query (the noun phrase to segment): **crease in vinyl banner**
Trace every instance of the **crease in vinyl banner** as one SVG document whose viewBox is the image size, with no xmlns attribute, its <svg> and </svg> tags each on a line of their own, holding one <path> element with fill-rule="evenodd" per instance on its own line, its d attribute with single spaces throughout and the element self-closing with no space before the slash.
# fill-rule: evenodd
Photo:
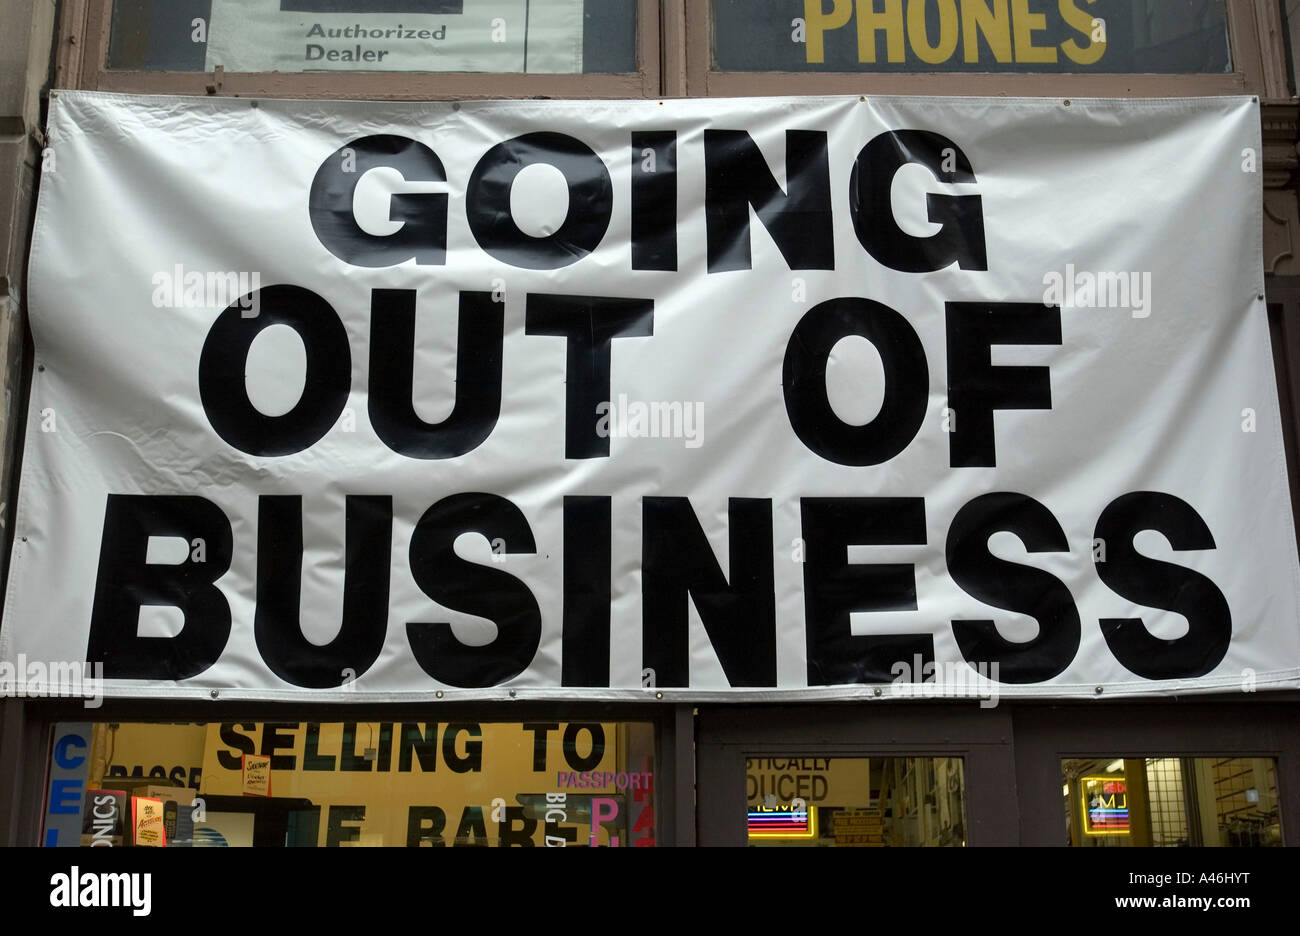
<svg viewBox="0 0 1300 936">
<path fill-rule="evenodd" d="M 204 100 L 59 92 L 49 128 L 57 168 L 43 177 L 31 261 L 31 318 L 36 354 L 0 666 L 98 666 L 106 695 L 291 700 L 474 698 L 729 700 L 1062 697 L 1268 690 L 1300 686 L 1296 551 L 1262 286 L 1259 106 L 1249 98 L 1122 100 L 851 98 L 429 104 Z"/>
</svg>

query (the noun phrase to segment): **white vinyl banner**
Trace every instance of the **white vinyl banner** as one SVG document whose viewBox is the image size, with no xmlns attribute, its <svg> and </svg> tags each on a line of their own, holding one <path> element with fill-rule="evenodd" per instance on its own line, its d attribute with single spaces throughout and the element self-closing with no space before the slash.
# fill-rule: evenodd
<svg viewBox="0 0 1300 936">
<path fill-rule="evenodd" d="M 1245 691 L 1300 686 L 1296 548 L 1263 292 L 1259 111 L 1252 99 L 1098 100 L 869 97 L 427 104 L 167 98 L 57 92 L 29 269 L 34 370 L 0 660 L 35 687 L 62 661 L 101 667 L 108 696 L 369 700 L 442 698 L 695 699 L 1083 696 Z"/>
</svg>

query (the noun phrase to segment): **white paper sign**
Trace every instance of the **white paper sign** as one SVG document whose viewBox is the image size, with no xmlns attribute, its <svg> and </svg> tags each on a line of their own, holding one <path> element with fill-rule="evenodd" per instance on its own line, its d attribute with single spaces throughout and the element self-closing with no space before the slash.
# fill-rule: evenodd
<svg viewBox="0 0 1300 936">
<path fill-rule="evenodd" d="M 230 72 L 373 71 L 548 73 L 574 74 L 583 72 L 583 0 L 299 0 L 212 0 L 205 71 L 220 66 Z"/>
</svg>

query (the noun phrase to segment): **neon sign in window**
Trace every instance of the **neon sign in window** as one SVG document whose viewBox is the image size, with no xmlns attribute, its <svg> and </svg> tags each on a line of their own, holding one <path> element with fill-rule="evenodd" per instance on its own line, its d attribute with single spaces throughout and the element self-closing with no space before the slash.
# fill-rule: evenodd
<svg viewBox="0 0 1300 936">
<path fill-rule="evenodd" d="M 1080 780 L 1083 801 L 1084 827 L 1085 835 L 1129 835 L 1130 827 L 1126 782 L 1123 777 L 1085 777 Z"/>
<path fill-rule="evenodd" d="M 751 805 L 748 812 L 748 834 L 751 839 L 815 839 L 817 835 L 816 810 L 797 802 L 769 807 L 762 805 Z"/>
</svg>

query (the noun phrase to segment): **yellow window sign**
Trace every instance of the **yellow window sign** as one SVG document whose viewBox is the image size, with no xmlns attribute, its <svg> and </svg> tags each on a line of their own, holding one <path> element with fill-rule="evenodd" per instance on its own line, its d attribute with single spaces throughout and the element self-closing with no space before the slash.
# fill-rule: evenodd
<svg viewBox="0 0 1300 936">
<path fill-rule="evenodd" d="M 164 823 L 164 808 L 161 800 L 143 797 L 132 797 L 132 808 L 134 828 L 134 844 L 138 846 L 147 846 L 162 847 L 167 845 Z"/>
<path fill-rule="evenodd" d="M 1231 69 L 1224 0 L 969 0 L 713 0 L 713 66 L 720 71 L 964 72 L 1222 73 Z"/>
<path fill-rule="evenodd" d="M 271 756 L 244 754 L 242 760 L 242 791 L 244 795 L 269 797 L 271 793 Z"/>
</svg>

